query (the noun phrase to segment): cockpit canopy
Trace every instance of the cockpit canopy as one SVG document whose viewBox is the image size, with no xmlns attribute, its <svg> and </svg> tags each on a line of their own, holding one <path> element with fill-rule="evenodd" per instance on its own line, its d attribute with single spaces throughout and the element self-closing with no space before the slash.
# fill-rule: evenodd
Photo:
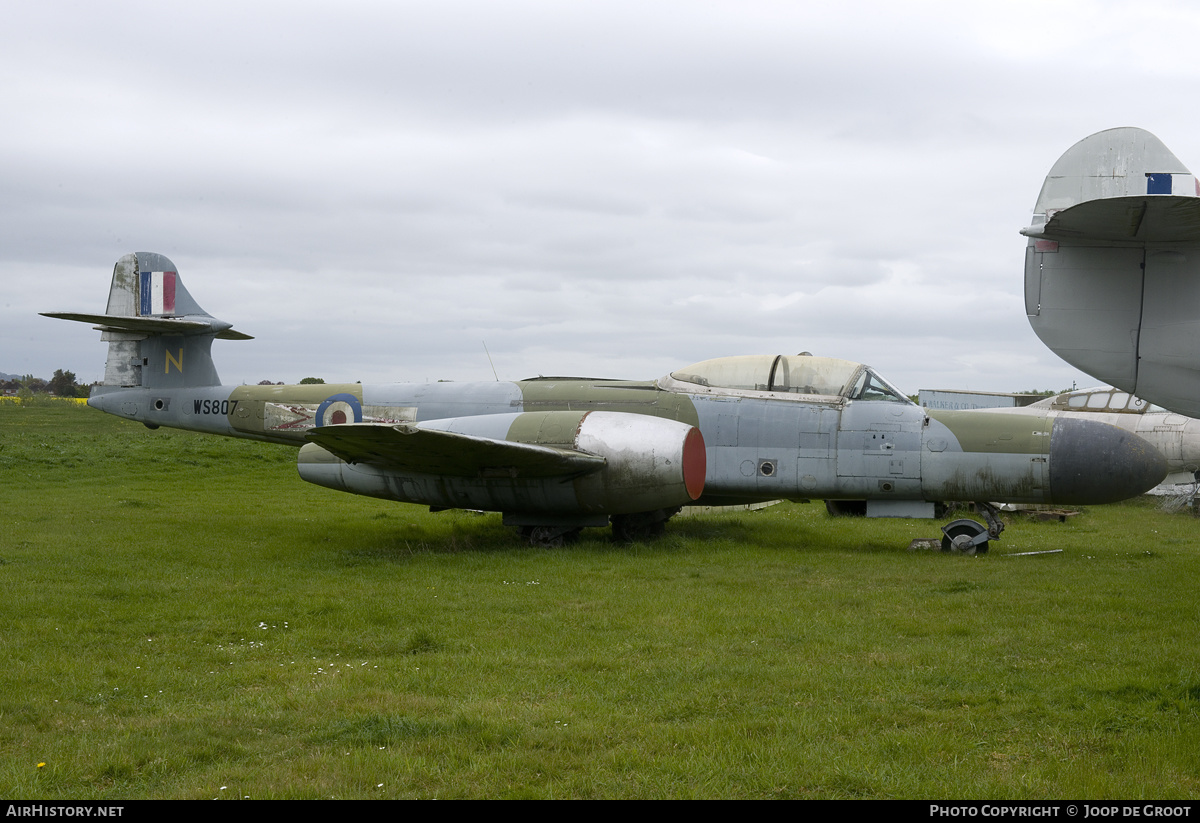
<svg viewBox="0 0 1200 823">
<path fill-rule="evenodd" d="M 1153 407 L 1142 399 L 1122 391 L 1105 387 L 1078 390 L 1058 395 L 1039 402 L 1035 405 L 1048 407 L 1058 410 L 1142 414 L 1148 411 L 1164 411 L 1160 408 Z"/>
<path fill-rule="evenodd" d="M 868 367 L 852 361 L 807 355 L 751 355 L 726 357 L 703 361 L 673 372 L 658 382 L 664 388 L 693 393 L 730 394 L 755 393 L 778 393 L 794 399 L 817 397 L 856 400 L 878 400 L 906 403 L 912 402 Z"/>
</svg>

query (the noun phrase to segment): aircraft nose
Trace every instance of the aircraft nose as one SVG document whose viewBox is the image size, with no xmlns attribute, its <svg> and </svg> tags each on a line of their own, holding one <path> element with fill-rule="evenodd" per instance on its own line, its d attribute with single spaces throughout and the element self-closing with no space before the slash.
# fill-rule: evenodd
<svg viewBox="0 0 1200 823">
<path fill-rule="evenodd" d="M 1133 433 L 1109 424 L 1062 415 L 1054 421 L 1051 437 L 1049 471 L 1050 496 L 1053 503 L 1080 504 L 1097 504 L 1114 502 L 1136 496 L 1149 490 L 1164 479 L 1167 469 L 1165 458 L 1150 443 Z"/>
</svg>

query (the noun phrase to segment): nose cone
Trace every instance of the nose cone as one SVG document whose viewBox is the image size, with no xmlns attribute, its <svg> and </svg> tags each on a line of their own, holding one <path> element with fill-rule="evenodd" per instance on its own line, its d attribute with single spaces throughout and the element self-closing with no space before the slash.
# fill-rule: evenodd
<svg viewBox="0 0 1200 823">
<path fill-rule="evenodd" d="M 1135 434 L 1108 424 L 1061 415 L 1054 422 L 1051 436 L 1049 470 L 1051 503 L 1098 504 L 1115 502 L 1142 494 L 1160 483 L 1165 477 L 1167 468 L 1164 456 L 1148 442 Z"/>
</svg>

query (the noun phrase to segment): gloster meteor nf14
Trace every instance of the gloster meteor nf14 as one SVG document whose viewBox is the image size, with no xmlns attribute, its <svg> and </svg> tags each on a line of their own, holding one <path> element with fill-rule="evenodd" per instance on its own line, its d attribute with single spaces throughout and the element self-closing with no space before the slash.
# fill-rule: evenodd
<svg viewBox="0 0 1200 823">
<path fill-rule="evenodd" d="M 153 428 L 162 426 L 299 446 L 298 469 L 303 480 L 334 489 L 441 509 L 460 508 L 496 511 L 533 543 L 557 545 L 587 527 L 611 525 L 616 539 L 632 539 L 655 534 L 682 506 L 741 504 L 779 499 L 865 500 L 868 516 L 931 517 L 935 501 L 975 501 L 982 506 L 990 526 L 964 519 L 945 526 L 944 547 L 981 552 L 1002 527 L 988 502 L 1099 504 L 1131 497 L 1156 485 L 1167 471 L 1161 454 L 1132 432 L 1083 418 L 922 410 L 865 364 L 804 354 L 726 357 L 694 363 L 653 381 L 541 378 L 513 382 L 362 385 L 222 386 L 210 355 L 212 340 L 248 338 L 205 312 L 186 290 L 173 262 L 158 253 L 137 252 L 117 261 L 105 314 L 52 313 L 47 316 L 95 324 L 109 346 L 104 382 L 93 389 L 88 405 Z"/>
</svg>

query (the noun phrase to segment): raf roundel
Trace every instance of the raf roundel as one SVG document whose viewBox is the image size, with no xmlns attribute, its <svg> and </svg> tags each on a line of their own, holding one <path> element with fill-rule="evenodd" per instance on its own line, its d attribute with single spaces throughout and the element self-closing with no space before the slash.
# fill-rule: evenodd
<svg viewBox="0 0 1200 823">
<path fill-rule="evenodd" d="M 340 393 L 331 396 L 324 400 L 317 409 L 315 425 L 318 427 L 362 422 L 362 411 L 360 403 L 352 394 Z"/>
</svg>

